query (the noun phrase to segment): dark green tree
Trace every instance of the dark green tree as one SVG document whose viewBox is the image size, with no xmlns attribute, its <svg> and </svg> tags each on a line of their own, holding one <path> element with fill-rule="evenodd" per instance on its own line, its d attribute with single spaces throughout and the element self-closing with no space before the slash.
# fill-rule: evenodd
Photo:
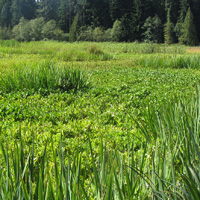
<svg viewBox="0 0 200 200">
<path fill-rule="evenodd" d="M 170 44 L 174 43 L 174 34 L 173 29 L 174 31 L 174 26 L 172 22 L 171 23 L 170 9 L 169 7 L 167 14 L 167 21 L 164 28 L 164 37 L 165 43 L 169 45 Z"/>
<path fill-rule="evenodd" d="M 58 1 L 52 0 L 40 0 L 39 2 L 38 0 L 37 7 L 38 7 L 37 12 L 37 16 L 42 17 L 46 20 L 44 21 L 56 20 L 57 16 Z"/>
<path fill-rule="evenodd" d="M 109 3 L 109 7 L 110 17 L 113 23 L 117 20 L 121 18 L 122 17 L 122 13 L 120 7 L 120 0 L 110 0 Z"/>
<path fill-rule="evenodd" d="M 69 37 L 69 41 L 72 42 L 73 42 L 77 40 L 77 37 L 79 29 L 79 23 L 78 25 L 79 21 L 78 23 L 79 17 L 77 14 L 74 18 L 73 22 L 70 28 Z"/>
<path fill-rule="evenodd" d="M 60 0 L 59 5 L 57 11 L 57 23 L 62 30 L 66 32 L 69 32 L 69 12 L 67 12 L 68 10 L 68 4 L 66 0 Z"/>
<path fill-rule="evenodd" d="M 6 0 L 8 1 L 1 1 L 0 14 L 0 26 L 3 27 L 7 27 L 11 26 L 11 9 L 10 11 L 11 4 L 11 0 Z"/>
<path fill-rule="evenodd" d="M 23 16 L 21 10 L 21 5 L 20 0 L 12 0 L 11 8 L 12 18 L 12 19 L 11 23 L 12 27 L 18 24 L 21 17 Z"/>
<path fill-rule="evenodd" d="M 175 30 L 175 31 L 177 38 L 180 38 L 181 34 L 181 30 L 183 26 L 184 21 L 189 5 L 188 0 L 180 0 L 180 12 L 179 10 L 180 14 L 179 17 L 174 30 Z"/>
<path fill-rule="evenodd" d="M 145 22 L 142 28 L 144 29 L 144 33 L 143 34 L 145 43 L 146 42 L 150 42 L 159 43 L 163 42 L 163 36 L 162 38 L 163 32 L 163 27 L 160 19 L 157 15 L 152 18 L 153 17 L 148 17 Z"/>
<path fill-rule="evenodd" d="M 194 23 L 196 27 L 197 33 L 198 41 L 200 41 L 200 13 L 199 15 L 200 11 L 200 1 L 198 0 L 192 0 L 191 5 L 192 15 L 193 13 L 194 19 Z"/>
<path fill-rule="evenodd" d="M 181 35 L 179 39 L 180 43 L 181 43 L 192 46 L 195 45 L 197 45 L 198 41 L 197 39 L 197 35 L 196 28 L 194 22 L 193 15 L 190 8 L 189 8 L 186 15 L 181 31 Z"/>
</svg>

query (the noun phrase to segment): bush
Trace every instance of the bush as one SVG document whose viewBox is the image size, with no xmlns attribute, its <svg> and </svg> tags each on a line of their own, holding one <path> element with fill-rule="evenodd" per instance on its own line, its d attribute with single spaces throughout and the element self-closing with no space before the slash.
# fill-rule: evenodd
<svg viewBox="0 0 200 200">
<path fill-rule="evenodd" d="M 78 35 L 77 38 L 78 41 L 93 41 L 93 30 L 91 26 L 87 26 L 89 27 L 81 27 Z"/>
<path fill-rule="evenodd" d="M 19 24 L 15 26 L 14 27 L 12 31 L 13 33 L 14 38 L 19 41 L 31 41 L 31 27 L 29 21 L 23 18 L 21 18 Z"/>
<path fill-rule="evenodd" d="M 47 22 L 43 27 L 41 32 L 44 39 L 54 39 L 55 37 L 55 31 L 57 27 L 56 28 L 56 24 L 55 20 L 51 20 Z"/>
<path fill-rule="evenodd" d="M 122 34 L 122 23 L 118 20 L 116 20 L 113 25 L 113 27 L 111 31 L 111 33 L 112 41 L 119 42 Z"/>
<path fill-rule="evenodd" d="M 87 51 L 88 53 L 97 55 L 102 54 L 103 54 L 103 52 L 100 48 L 93 44 L 89 46 L 88 45 Z"/>
<path fill-rule="evenodd" d="M 37 18 L 32 20 L 30 20 L 29 24 L 30 22 L 31 34 L 30 32 L 31 38 L 31 40 L 36 41 L 38 41 L 42 39 L 42 30 L 45 24 L 44 18 L 42 16 L 41 18 Z"/>
<path fill-rule="evenodd" d="M 109 41 L 107 42 L 112 41 L 112 34 L 111 36 L 112 29 L 110 28 L 104 31 L 104 41 Z"/>
<path fill-rule="evenodd" d="M 98 42 L 102 42 L 104 39 L 103 35 L 104 37 L 104 32 L 103 31 L 100 27 L 96 27 L 93 32 L 93 37 L 94 41 Z"/>
<path fill-rule="evenodd" d="M 0 39 L 3 40 L 8 40 L 12 38 L 12 32 L 10 28 L 5 27 L 1 28 L 3 27 L 0 27 Z"/>
</svg>

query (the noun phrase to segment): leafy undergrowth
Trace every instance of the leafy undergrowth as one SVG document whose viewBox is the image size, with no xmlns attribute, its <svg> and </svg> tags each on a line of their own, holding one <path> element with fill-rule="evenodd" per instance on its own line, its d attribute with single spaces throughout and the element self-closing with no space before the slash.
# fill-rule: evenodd
<svg viewBox="0 0 200 200">
<path fill-rule="evenodd" d="M 143 119 L 138 119 L 137 123 L 139 132 L 144 135 L 144 141 L 138 146 L 135 141 L 131 141 L 129 133 L 126 134 L 127 144 L 123 152 L 119 151 L 119 146 L 111 149 L 107 147 L 108 142 L 104 144 L 102 137 L 98 148 L 92 146 L 90 135 L 89 133 L 85 142 L 89 149 L 85 155 L 81 149 L 78 149 L 71 154 L 72 158 L 67 154 L 65 146 L 62 141 L 63 134 L 60 138 L 59 146 L 55 149 L 53 139 L 43 145 L 44 149 L 39 160 L 35 151 L 35 134 L 33 130 L 27 151 L 25 149 L 21 130 L 12 150 L 5 147 L 6 141 L 1 142 L 1 146 L 0 189 L 1 199 L 103 199 L 107 200 L 114 199 L 119 199 L 123 200 L 130 199 L 186 199 L 194 200 L 198 198 L 200 194 L 199 185 L 200 166 L 199 145 L 199 131 L 200 125 L 199 120 L 200 98 L 199 94 L 200 90 L 198 87 L 197 92 L 197 96 L 193 96 L 192 100 L 188 102 L 188 99 L 176 100 L 172 103 L 165 103 L 163 109 L 158 110 L 155 105 L 149 105 L 148 111 L 144 112 Z M 48 146 L 50 146 L 51 152 L 52 162 L 50 161 L 48 153 Z"/>
</svg>

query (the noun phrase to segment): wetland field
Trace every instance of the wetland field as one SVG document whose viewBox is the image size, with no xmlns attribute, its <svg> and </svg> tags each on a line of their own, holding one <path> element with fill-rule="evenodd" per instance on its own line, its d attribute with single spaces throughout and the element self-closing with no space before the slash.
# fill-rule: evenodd
<svg viewBox="0 0 200 200">
<path fill-rule="evenodd" d="M 178 45 L 167 46 L 163 44 L 127 43 L 94 43 L 88 42 L 72 43 L 48 41 L 21 43 L 14 40 L 0 41 L 0 199 L 38 200 L 60 200 L 64 199 L 69 200 L 87 199 L 92 200 L 137 200 L 178 199 L 197 200 L 200 196 L 200 58 L 199 49 Z"/>
</svg>

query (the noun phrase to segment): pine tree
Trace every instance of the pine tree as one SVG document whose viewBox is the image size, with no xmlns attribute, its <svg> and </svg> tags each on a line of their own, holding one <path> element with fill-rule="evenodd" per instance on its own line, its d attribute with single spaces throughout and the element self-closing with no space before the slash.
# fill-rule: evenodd
<svg viewBox="0 0 200 200">
<path fill-rule="evenodd" d="M 69 20 L 68 22 L 69 17 L 69 13 L 66 11 L 68 11 L 68 7 L 67 7 L 68 5 L 66 0 L 60 0 L 59 5 L 57 11 L 57 22 L 59 26 L 63 31 L 68 32 L 69 32 Z"/>
<path fill-rule="evenodd" d="M 152 18 L 153 17 L 148 17 L 145 22 L 142 28 L 146 31 L 142 34 L 144 37 L 144 42 L 148 42 L 161 43 L 163 40 L 162 35 L 164 34 L 162 33 L 163 31 L 162 27 L 163 28 L 160 18 L 157 15 Z"/>
<path fill-rule="evenodd" d="M 193 19 L 193 15 L 190 8 L 189 8 L 186 15 L 181 31 L 181 35 L 179 39 L 180 43 L 181 43 L 192 46 L 195 45 L 197 45 L 198 40 L 197 39 L 197 34 L 195 25 Z"/>
<path fill-rule="evenodd" d="M 174 30 L 175 30 L 177 38 L 180 38 L 181 34 L 181 30 L 183 26 L 184 21 L 189 5 L 188 0 L 180 0 L 180 14 Z"/>
<path fill-rule="evenodd" d="M 20 19 L 21 19 L 22 15 L 21 9 L 20 0 L 12 0 L 11 8 L 12 18 L 12 23 L 11 21 L 12 25 L 11 23 L 12 27 L 13 27 L 18 24 Z"/>
<path fill-rule="evenodd" d="M 39 2 L 38 0 L 37 7 L 38 5 L 37 14 L 40 17 L 44 17 L 45 21 L 55 20 L 57 17 L 56 13 L 57 9 L 57 1 L 53 0 L 40 0 Z"/>
<path fill-rule="evenodd" d="M 174 36 L 173 31 L 174 27 L 172 22 L 171 21 L 170 13 L 170 9 L 169 7 L 167 14 L 167 23 L 165 25 L 164 31 L 164 35 L 165 43 L 168 44 L 168 45 L 173 43 L 174 41 Z"/>
<path fill-rule="evenodd" d="M 1 4 L 2 7 L 0 9 L 0 26 L 3 27 L 10 27 L 11 25 L 11 8 L 10 10 L 11 4 L 11 0 L 7 0 L 9 1 L 3 1 Z"/>
<path fill-rule="evenodd" d="M 72 42 L 76 41 L 77 39 L 77 34 L 79 30 L 78 21 L 79 17 L 77 14 L 74 18 L 73 22 L 70 28 L 69 35 L 69 41 Z"/>
</svg>

